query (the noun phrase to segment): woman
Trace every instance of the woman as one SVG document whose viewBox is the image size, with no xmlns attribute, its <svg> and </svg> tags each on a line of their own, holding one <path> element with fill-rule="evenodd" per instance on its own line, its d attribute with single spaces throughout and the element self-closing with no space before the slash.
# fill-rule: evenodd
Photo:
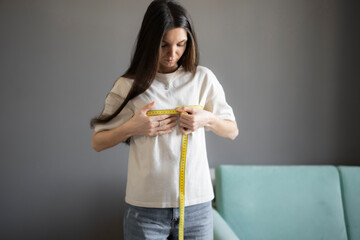
<svg viewBox="0 0 360 240">
<path fill-rule="evenodd" d="M 183 231 L 184 239 L 212 239 L 212 222 L 211 201 L 214 197 L 211 182 L 205 144 L 205 128 L 222 137 L 233 139 L 239 134 L 232 109 L 226 102 L 223 89 L 213 73 L 207 68 L 198 66 L 199 57 L 196 38 L 190 15 L 178 2 L 170 0 L 155 0 L 149 5 L 143 20 L 130 66 L 124 75 L 117 80 L 106 98 L 105 107 L 101 115 L 91 121 L 91 126 L 95 128 L 92 140 L 92 146 L 98 152 L 117 145 L 122 142 L 130 144 L 126 198 L 127 207 L 124 218 L 124 231 L 125 239 L 178 239 L 179 224 L 179 165 L 181 153 L 182 135 L 188 135 L 188 142 L 185 175 L 185 223 Z M 151 110 L 175 109 L 181 114 L 168 114 L 152 116 L 148 114 Z M 204 108 L 191 107 L 198 104 Z"/>
</svg>

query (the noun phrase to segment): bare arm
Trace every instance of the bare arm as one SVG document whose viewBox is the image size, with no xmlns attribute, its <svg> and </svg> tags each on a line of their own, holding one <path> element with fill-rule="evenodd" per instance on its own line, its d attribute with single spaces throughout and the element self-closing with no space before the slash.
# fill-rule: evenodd
<svg viewBox="0 0 360 240">
<path fill-rule="evenodd" d="M 187 114 L 182 113 L 180 116 L 180 124 L 181 130 L 184 134 L 188 134 L 195 131 L 199 128 L 204 127 L 208 127 L 212 131 L 219 136 L 227 138 L 233 140 L 238 136 L 238 130 L 237 125 L 235 121 L 221 119 L 216 116 L 210 112 L 200 109 L 188 107 L 182 107 L 176 111 L 191 113 Z"/>
<path fill-rule="evenodd" d="M 172 127 L 176 126 L 176 121 L 177 117 L 172 115 L 147 116 L 146 113 L 154 106 L 155 102 L 152 102 L 141 109 L 129 120 L 123 124 L 116 128 L 109 130 L 98 132 L 94 131 L 91 144 L 94 150 L 98 152 L 115 146 L 124 141 L 128 138 L 132 136 L 138 135 L 149 136 L 154 136 L 166 134 L 172 132 Z"/>
<path fill-rule="evenodd" d="M 238 136 L 238 130 L 236 122 L 231 120 L 227 120 L 221 119 L 215 116 L 209 121 L 207 127 L 217 135 L 223 137 L 233 140 Z"/>
<path fill-rule="evenodd" d="M 99 132 L 94 131 L 91 144 L 94 150 L 98 152 L 114 146 L 117 145 L 133 135 L 133 131 L 131 128 L 131 123 L 129 123 L 130 119 L 129 121 L 118 127 L 111 130 L 107 130 Z M 130 124 L 130 128 L 128 127 Z"/>
</svg>

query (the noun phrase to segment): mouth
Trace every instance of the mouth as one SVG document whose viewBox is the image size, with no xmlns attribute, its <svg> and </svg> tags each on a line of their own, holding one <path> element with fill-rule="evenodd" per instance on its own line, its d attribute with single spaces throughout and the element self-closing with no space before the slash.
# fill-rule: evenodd
<svg viewBox="0 0 360 240">
<path fill-rule="evenodd" d="M 171 63 L 175 62 L 175 59 L 165 59 L 166 62 Z"/>
</svg>

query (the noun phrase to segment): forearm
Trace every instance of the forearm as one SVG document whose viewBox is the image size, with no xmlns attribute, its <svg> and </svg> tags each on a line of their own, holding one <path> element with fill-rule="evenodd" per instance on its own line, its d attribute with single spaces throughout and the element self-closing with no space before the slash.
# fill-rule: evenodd
<svg viewBox="0 0 360 240">
<path fill-rule="evenodd" d="M 99 132 L 94 132 L 91 144 L 94 150 L 98 152 L 99 152 L 117 145 L 122 142 L 123 142 L 130 137 L 134 135 L 131 125 L 128 121 L 122 125 L 116 128 Z"/>
<path fill-rule="evenodd" d="M 94 132 L 92 140 L 92 147 L 98 152 L 112 147 L 118 144 L 135 135 L 146 136 L 155 136 L 167 134 L 172 132 L 172 128 L 176 125 L 177 121 L 177 117 L 170 115 L 147 116 L 147 112 L 154 106 L 155 102 L 152 102 L 142 108 L 129 120 L 123 124 L 118 127 L 113 129 L 100 132 Z"/>
<path fill-rule="evenodd" d="M 236 122 L 231 120 L 227 120 L 221 119 L 213 115 L 210 119 L 207 125 L 208 128 L 217 135 L 223 137 L 233 140 L 237 137 L 238 133 L 238 130 Z"/>
</svg>

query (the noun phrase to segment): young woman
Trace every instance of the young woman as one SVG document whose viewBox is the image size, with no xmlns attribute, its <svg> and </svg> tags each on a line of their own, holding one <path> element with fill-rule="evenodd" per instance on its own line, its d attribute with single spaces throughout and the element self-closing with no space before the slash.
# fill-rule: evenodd
<svg viewBox="0 0 360 240">
<path fill-rule="evenodd" d="M 185 174 L 185 222 L 183 231 L 185 239 L 212 239 L 212 220 L 211 201 L 214 197 L 211 183 L 205 143 L 205 128 L 222 137 L 233 139 L 237 136 L 238 132 L 232 108 L 227 104 L 223 89 L 216 77 L 209 69 L 198 65 L 199 58 L 197 42 L 191 19 L 188 13 L 178 2 L 171 0 L 155 0 L 149 5 L 143 20 L 130 66 L 124 75 L 117 80 L 106 98 L 104 110 L 99 117 L 92 119 L 91 126 L 95 128 L 92 140 L 92 146 L 98 152 L 125 142 L 130 144 L 126 198 L 127 207 L 124 218 L 124 231 L 125 239 L 178 239 L 179 224 L 179 178 L 182 134 L 188 135 L 188 141 Z M 146 113 L 152 110 L 176 109 L 179 114 L 170 114 L 150 116 Z M 201 105 L 204 109 L 193 107 L 194 105 Z"/>
</svg>

